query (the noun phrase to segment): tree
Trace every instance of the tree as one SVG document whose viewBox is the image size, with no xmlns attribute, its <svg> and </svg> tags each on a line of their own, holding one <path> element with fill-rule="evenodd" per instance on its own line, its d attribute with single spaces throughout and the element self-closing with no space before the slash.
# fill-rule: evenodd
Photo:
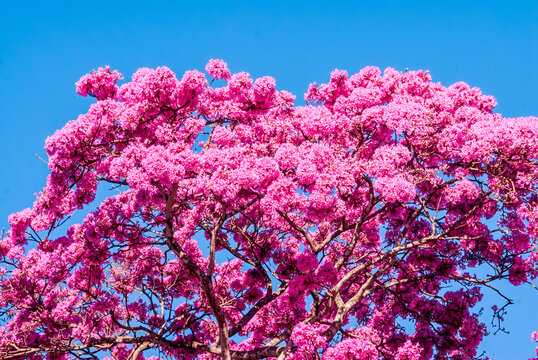
<svg viewBox="0 0 538 360">
<path fill-rule="evenodd" d="M 294 106 L 294 95 L 277 89 L 271 76 L 252 80 L 248 73 L 231 74 L 222 60 L 210 60 L 206 68 L 211 82 L 199 71 L 187 71 L 180 81 L 167 67 L 139 70 L 119 88 L 121 74 L 106 67 L 85 76 L 76 84 L 78 94 L 97 97 L 87 113 L 72 121 L 45 141 L 50 175 L 32 207 L 10 216 L 10 229 L 0 243 L 2 261 L 0 303 L 2 314 L 0 352 L 2 359 L 99 359 L 155 359 L 159 357 L 182 359 L 415 359 L 472 359 L 478 357 L 477 348 L 487 330 L 479 318 L 479 302 L 486 287 L 498 293 L 499 305 L 492 309 L 499 320 L 511 299 L 494 287 L 502 280 L 518 285 L 531 282 L 538 276 L 538 191 L 538 117 L 504 118 L 492 112 L 496 100 L 461 82 L 448 87 L 432 82 L 428 72 L 367 68 L 352 76 L 336 69 L 327 84 L 310 86 L 305 96 L 306 106 Z M 96 202 L 98 184 L 104 197 L 80 224 L 64 224 L 74 212 Z"/>
</svg>

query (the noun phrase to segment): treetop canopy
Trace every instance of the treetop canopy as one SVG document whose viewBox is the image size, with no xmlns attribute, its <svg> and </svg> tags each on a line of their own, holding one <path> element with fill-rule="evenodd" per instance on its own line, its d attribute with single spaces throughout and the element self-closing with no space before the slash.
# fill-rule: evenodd
<svg viewBox="0 0 538 360">
<path fill-rule="evenodd" d="M 311 84 L 304 97 L 306 104 L 298 107 L 293 94 L 276 88 L 276 81 L 268 76 L 253 80 L 247 72 L 232 74 L 224 61 L 211 59 L 205 73 L 187 70 L 180 80 L 169 68 L 141 69 L 119 87 L 122 74 L 105 66 L 83 77 L 75 84 L 78 94 L 96 97 L 88 112 L 69 122 L 45 141 L 50 175 L 32 207 L 9 216 L 10 229 L 0 242 L 1 269 L 0 288 L 0 355 L 5 359 L 90 359 L 106 355 L 116 359 L 281 359 L 365 360 L 474 359 L 487 328 L 477 317 L 484 287 L 499 294 L 493 316 L 500 321 L 511 298 L 494 288 L 503 278 L 515 285 L 533 282 L 538 275 L 538 179 L 538 117 L 504 118 L 492 111 L 497 101 L 462 82 L 447 87 L 431 81 L 430 73 L 368 67 L 353 75 L 335 69 L 327 84 Z M 75 211 L 96 202 L 97 187 L 112 188 L 82 222 L 66 228 L 61 226 Z"/>
</svg>

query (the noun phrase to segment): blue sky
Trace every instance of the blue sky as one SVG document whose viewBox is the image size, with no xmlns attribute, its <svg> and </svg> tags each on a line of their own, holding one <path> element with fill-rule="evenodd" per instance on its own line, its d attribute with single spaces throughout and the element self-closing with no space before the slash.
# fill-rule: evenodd
<svg viewBox="0 0 538 360">
<path fill-rule="evenodd" d="M 45 139 L 69 120 L 86 111 L 92 100 L 75 95 L 74 84 L 84 73 L 106 64 L 124 73 L 127 80 L 138 67 L 168 66 L 180 76 L 183 71 L 194 68 L 202 70 L 209 58 L 224 58 L 233 72 L 246 71 L 255 76 L 271 75 L 277 79 L 277 88 L 290 90 L 300 98 L 311 81 L 325 82 L 334 68 L 347 69 L 351 74 L 368 65 L 387 67 L 430 70 L 434 80 L 448 85 L 457 81 L 464 81 L 497 98 L 499 104 L 496 110 L 506 116 L 538 115 L 538 1 L 278 1 L 266 2 L 256 1 L 234 2 L 153 0 L 106 3 L 25 1 L 18 5 L 13 2 L 2 2 L 0 21 L 0 131 L 3 135 L 0 145 L 0 158 L 3 168 L 0 184 L 0 226 L 6 226 L 8 214 L 31 205 L 34 195 L 44 184 L 48 169 L 34 154 L 44 155 L 43 147 Z M 526 359 L 533 354 L 534 348 L 529 339 L 531 332 L 538 327 L 538 293 L 528 289 L 507 290 L 517 303 L 511 307 L 505 326 L 512 332 L 489 337 L 484 344 L 485 350 L 499 360 Z"/>
</svg>

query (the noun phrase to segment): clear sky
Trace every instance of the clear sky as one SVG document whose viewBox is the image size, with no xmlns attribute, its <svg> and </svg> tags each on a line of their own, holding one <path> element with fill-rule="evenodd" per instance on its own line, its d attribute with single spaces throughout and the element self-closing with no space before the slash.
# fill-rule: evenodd
<svg viewBox="0 0 538 360">
<path fill-rule="evenodd" d="M 429 69 L 434 80 L 449 85 L 458 81 L 464 81 L 497 98 L 499 104 L 496 111 L 510 117 L 538 114 L 538 1 L 277 1 L 133 1 L 124 2 L 70 1 L 5 1 L 0 3 L 0 112 L 0 158 L 3 170 L 0 179 L 0 226 L 6 226 L 8 214 L 32 205 L 34 195 L 44 184 L 48 169 L 34 154 L 44 155 L 43 147 L 45 139 L 69 120 L 86 111 L 92 100 L 75 95 L 74 84 L 84 73 L 107 64 L 123 73 L 127 80 L 138 67 L 168 66 L 180 76 L 187 69 L 203 69 L 208 58 L 224 58 L 233 72 L 248 71 L 255 77 L 269 75 L 276 78 L 278 88 L 290 90 L 300 98 L 311 81 L 325 82 L 334 68 L 346 69 L 353 74 L 366 65 L 399 69 Z M 535 351 L 529 335 L 538 327 L 538 292 L 527 289 L 508 289 L 508 295 L 515 299 L 504 324 L 510 333 L 487 337 L 483 347 L 493 357 L 500 360 L 528 359 Z M 484 312 L 488 316 L 492 313 L 488 306 Z"/>
</svg>

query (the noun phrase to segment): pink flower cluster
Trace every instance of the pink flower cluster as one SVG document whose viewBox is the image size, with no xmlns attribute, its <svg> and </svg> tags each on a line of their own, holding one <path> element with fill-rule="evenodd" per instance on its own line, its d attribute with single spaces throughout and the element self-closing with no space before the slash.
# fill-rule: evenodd
<svg viewBox="0 0 538 360">
<path fill-rule="evenodd" d="M 220 79 L 229 80 L 231 76 L 231 74 L 226 63 L 223 60 L 219 59 L 210 59 L 205 69 L 207 73 L 211 76 L 216 79 Z"/>
<path fill-rule="evenodd" d="M 324 360 L 353 360 L 357 359 L 364 360 L 373 360 L 378 359 L 379 353 L 371 342 L 365 340 L 359 339 L 348 339 L 338 343 L 336 346 L 327 350 L 324 355 Z"/>
<path fill-rule="evenodd" d="M 534 332 L 533 332 L 531 336 L 531 340 L 538 342 L 538 330 Z M 538 345 L 536 348 L 536 355 L 538 356 Z M 528 360 L 537 360 L 538 358 L 537 356 L 537 358 L 532 358 Z"/>
<path fill-rule="evenodd" d="M 111 71 L 108 65 L 104 68 L 100 67 L 98 70 L 84 76 L 75 84 L 77 93 L 83 96 L 89 95 L 95 97 L 99 100 L 111 99 L 115 98 L 118 88 L 116 84 L 121 79 L 124 77 L 117 70 Z"/>
</svg>

